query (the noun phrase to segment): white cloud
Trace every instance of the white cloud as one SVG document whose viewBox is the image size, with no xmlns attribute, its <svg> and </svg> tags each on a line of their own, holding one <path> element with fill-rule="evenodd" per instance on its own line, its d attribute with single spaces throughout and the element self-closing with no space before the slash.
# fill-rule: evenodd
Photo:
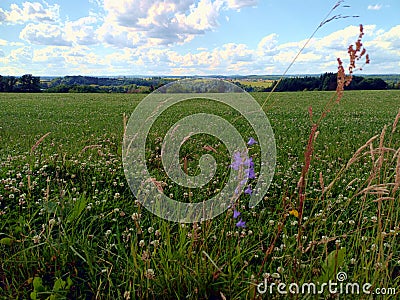
<svg viewBox="0 0 400 300">
<path fill-rule="evenodd" d="M 259 56 L 263 56 L 268 55 L 266 56 L 271 56 L 277 53 L 277 49 L 276 47 L 278 43 L 278 35 L 274 33 L 272 33 L 262 38 L 257 47 L 258 54 Z"/>
<path fill-rule="evenodd" d="M 40 24 L 28 24 L 20 33 L 20 38 L 30 43 L 40 45 L 66 46 L 70 46 L 71 42 L 67 40 L 63 31 L 59 26 L 55 25 L 47 24 L 44 23 Z"/>
<path fill-rule="evenodd" d="M 256 6 L 258 4 L 258 0 L 226 0 L 226 1 L 228 8 L 234 9 L 238 10 L 242 8 L 251 6 L 252 7 Z"/>
<path fill-rule="evenodd" d="M 7 58 L 9 62 L 15 62 L 19 64 L 20 63 L 24 64 L 29 63 L 32 61 L 33 53 L 33 51 L 31 47 L 26 46 L 11 51 L 9 56 Z"/>
<path fill-rule="evenodd" d="M 376 4 L 374 5 L 368 5 L 368 10 L 379 10 L 383 7 L 382 6 L 381 4 Z"/>
<path fill-rule="evenodd" d="M 104 23 L 101 27 L 96 30 L 96 33 L 99 39 L 106 44 L 112 45 L 116 46 L 120 48 L 126 48 L 124 47 L 132 48 L 136 47 L 144 43 L 143 39 L 141 37 L 140 33 L 128 29 L 118 25 L 114 23 Z"/>
<path fill-rule="evenodd" d="M 146 37 L 145 33 L 114 23 L 106 23 L 96 29 L 97 24 L 94 18 L 87 17 L 70 22 L 63 28 L 49 24 L 29 24 L 20 34 L 26 41 L 43 46 L 20 47 L 11 51 L 7 50 L 0 59 L 0 70 L 17 70 L 23 66 L 27 66 L 26 72 L 38 74 L 86 74 L 98 75 L 102 74 L 129 75 L 135 74 L 152 75 L 160 75 L 179 74 L 183 75 L 238 74 L 279 74 L 283 72 L 306 41 L 303 40 L 280 44 L 275 32 L 262 37 L 254 47 L 238 43 L 228 43 L 214 47 L 200 47 L 182 52 L 182 48 L 162 45 L 163 40 Z M 337 57 L 341 57 L 344 63 L 348 62 L 347 47 L 356 41 L 359 33 L 359 26 L 350 26 L 324 36 L 313 38 L 290 70 L 290 74 L 334 72 L 337 70 Z M 363 43 L 371 57 L 371 64 L 364 68 L 366 73 L 397 72 L 400 62 L 400 24 L 388 30 L 383 30 L 374 25 L 365 25 Z M 120 45 L 114 49 L 100 46 L 90 47 L 84 44 L 91 44 L 97 38 L 103 41 L 105 45 Z M 86 26 L 93 37 L 92 42 L 83 30 Z M 0 45 L 10 46 L 11 42 L 0 39 Z M 72 37 L 75 31 L 77 37 Z M 152 42 L 157 47 L 151 47 Z"/>
<path fill-rule="evenodd" d="M 50 5 L 45 2 L 45 8 L 42 3 L 36 2 L 23 2 L 22 7 L 15 4 L 10 4 L 10 10 L 3 11 L 0 7 L 0 22 L 4 22 L 14 24 L 20 24 L 28 22 L 42 22 L 53 23 L 59 20 L 59 11 L 60 7 L 58 4 Z"/>
<path fill-rule="evenodd" d="M 142 44 L 159 45 L 169 45 L 186 43 L 190 41 L 197 35 L 201 35 L 208 31 L 215 30 L 219 25 L 218 21 L 222 10 L 231 9 L 239 9 L 248 6 L 253 6 L 257 4 L 257 0 L 200 0 L 195 2 L 187 0 L 157 0 L 153 1 L 135 0 L 104 0 L 104 8 L 106 12 L 105 22 L 102 27 L 101 36 L 106 37 L 105 41 L 117 47 L 123 47 L 129 44 L 133 44 L 130 41 L 121 45 L 117 43 L 122 30 L 128 35 L 133 32 L 137 33 Z M 118 29 L 116 32 L 111 29 Z"/>
<path fill-rule="evenodd" d="M 84 17 L 79 19 L 75 21 L 70 21 L 66 22 L 64 30 L 66 34 L 66 38 L 70 41 L 72 41 L 80 45 L 92 45 L 98 43 L 98 41 L 95 26 L 98 22 L 98 19 L 94 16 Z"/>
</svg>

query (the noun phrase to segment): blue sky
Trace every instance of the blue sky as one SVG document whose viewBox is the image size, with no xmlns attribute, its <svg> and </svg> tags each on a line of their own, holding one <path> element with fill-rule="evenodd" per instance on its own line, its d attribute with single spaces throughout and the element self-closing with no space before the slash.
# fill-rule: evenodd
<svg viewBox="0 0 400 300">
<path fill-rule="evenodd" d="M 197 1 L 177 0 L 73 0 L 63 1 L 57 0 L 37 1 L 0 0 L 0 75 L 19 75 L 30 73 L 38 76 L 85 75 L 217 75 L 281 74 L 307 39 L 338 1 L 326 0 L 201 0 Z M 337 68 L 336 58 L 340 57 L 347 62 L 347 46 L 357 40 L 360 22 L 364 25 L 364 46 L 371 57 L 371 64 L 364 67 L 364 74 L 400 73 L 400 22 L 398 16 L 400 9 L 400 0 L 347 0 L 340 3 L 330 16 L 360 16 L 333 20 L 320 27 L 309 45 L 290 70 L 288 74 L 335 72 Z"/>
</svg>

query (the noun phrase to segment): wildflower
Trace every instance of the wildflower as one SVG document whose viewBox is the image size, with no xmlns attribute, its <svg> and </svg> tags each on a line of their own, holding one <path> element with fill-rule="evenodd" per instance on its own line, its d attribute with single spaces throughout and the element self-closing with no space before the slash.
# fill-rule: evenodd
<svg viewBox="0 0 400 300">
<path fill-rule="evenodd" d="M 40 242 L 40 238 L 42 238 L 38 235 L 35 235 L 32 239 L 35 244 L 39 243 Z"/>
<path fill-rule="evenodd" d="M 125 291 L 124 294 L 124 299 L 126 300 L 130 300 L 131 299 L 130 292 L 129 291 Z"/>
<path fill-rule="evenodd" d="M 267 279 L 271 276 L 270 273 L 264 273 L 262 274 L 263 278 Z"/>
<path fill-rule="evenodd" d="M 140 240 L 139 242 L 139 246 L 142 247 L 144 247 L 145 243 L 145 241 L 144 240 Z"/>
<path fill-rule="evenodd" d="M 137 220 L 141 218 L 141 214 L 135 213 L 133 213 L 131 217 L 133 220 Z"/>
<path fill-rule="evenodd" d="M 251 136 L 247 144 L 250 146 L 255 144 L 258 142 L 252 137 Z"/>
<path fill-rule="evenodd" d="M 278 267 L 277 270 L 279 273 L 283 273 L 284 272 L 284 268 L 282 267 Z"/>
<path fill-rule="evenodd" d="M 239 170 L 239 168 L 242 163 L 241 153 L 237 151 L 233 154 L 233 160 L 234 160 L 232 164 L 230 165 L 232 169 L 237 170 L 235 171 Z"/>
<path fill-rule="evenodd" d="M 272 272 L 271 277 L 275 279 L 279 279 L 280 278 L 280 274 L 278 273 L 273 273 Z"/>
<path fill-rule="evenodd" d="M 234 219 L 238 218 L 238 217 L 241 213 L 235 209 L 233 215 L 233 217 Z"/>
<path fill-rule="evenodd" d="M 144 276 L 149 279 L 154 279 L 155 275 L 155 273 L 153 269 L 149 269 L 146 271 L 145 272 Z"/>
<path fill-rule="evenodd" d="M 159 240 L 155 240 L 153 241 L 152 241 L 149 243 L 155 247 L 158 247 L 159 243 Z"/>
<path fill-rule="evenodd" d="M 251 166 L 249 168 L 245 170 L 245 177 L 247 177 L 249 179 L 254 179 L 256 177 L 255 174 L 254 168 L 255 167 Z"/>
<path fill-rule="evenodd" d="M 289 214 L 295 216 L 297 219 L 299 215 L 299 214 L 297 210 L 295 209 L 294 209 L 290 211 Z"/>
<path fill-rule="evenodd" d="M 249 195 L 253 194 L 252 193 L 251 185 L 247 185 L 249 186 L 245 189 L 244 193 Z"/>
<path fill-rule="evenodd" d="M 243 228 L 247 226 L 245 226 L 245 220 L 244 222 L 241 218 L 240 221 L 236 223 L 236 226 L 239 227 Z"/>
</svg>

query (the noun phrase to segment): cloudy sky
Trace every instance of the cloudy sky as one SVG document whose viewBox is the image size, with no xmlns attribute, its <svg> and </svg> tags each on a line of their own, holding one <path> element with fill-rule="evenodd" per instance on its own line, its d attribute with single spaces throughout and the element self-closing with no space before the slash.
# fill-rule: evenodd
<svg viewBox="0 0 400 300">
<path fill-rule="evenodd" d="M 37 76 L 53 75 L 186 75 L 281 74 L 307 39 L 335 5 L 338 0 L 199 0 L 195 1 L 181 0 L 46 0 L 27 1 L 13 0 L 0 0 L 0 75 L 19 75 L 31 73 Z M 371 57 L 371 64 L 364 68 L 364 74 L 389 73 L 400 73 L 400 0 L 345 0 L 329 17 L 343 16 L 321 26 L 308 46 L 288 73 L 295 74 L 333 72 L 337 70 L 336 58 L 340 57 L 347 62 L 346 47 L 357 39 L 360 22 L 365 26 L 364 45 Z"/>
</svg>

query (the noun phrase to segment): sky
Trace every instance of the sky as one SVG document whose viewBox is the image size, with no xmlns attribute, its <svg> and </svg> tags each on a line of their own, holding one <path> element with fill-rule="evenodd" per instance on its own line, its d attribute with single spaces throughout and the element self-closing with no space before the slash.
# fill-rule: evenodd
<svg viewBox="0 0 400 300">
<path fill-rule="evenodd" d="M 308 45 L 289 70 L 287 74 L 317 74 L 337 71 L 337 57 L 341 58 L 345 64 L 348 60 L 347 47 L 358 39 L 359 23 L 364 25 L 363 45 L 369 54 L 372 63 L 364 66 L 362 72 L 366 74 L 387 74 L 400 73 L 400 0 L 344 0 L 200 0 L 196 1 L 180 0 L 46 0 L 27 1 L 13 0 L 0 0 L 0 74 L 19 76 L 29 73 L 38 76 L 88 75 L 95 76 L 124 76 L 141 75 L 150 76 L 187 75 L 277 75 L 282 74 L 309 37 L 318 29 Z M 320 26 L 326 16 L 336 18 Z M 336 4 L 340 4 L 332 12 L 328 14 Z"/>
</svg>

